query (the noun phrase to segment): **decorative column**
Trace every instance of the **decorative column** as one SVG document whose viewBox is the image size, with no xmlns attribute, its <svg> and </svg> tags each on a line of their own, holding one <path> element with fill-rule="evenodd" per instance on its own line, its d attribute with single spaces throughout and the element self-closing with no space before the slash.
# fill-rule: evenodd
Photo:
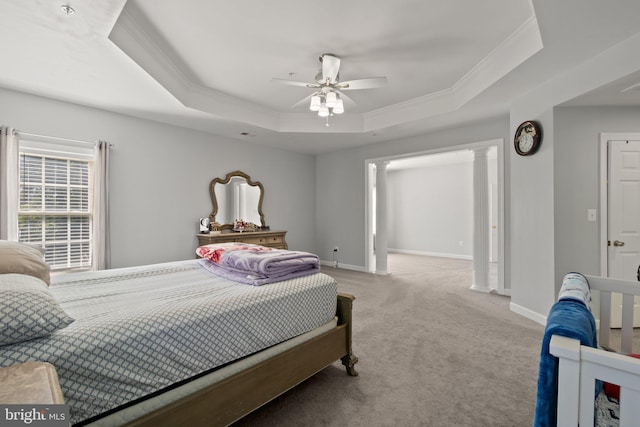
<svg viewBox="0 0 640 427">
<path fill-rule="evenodd" d="M 375 240 L 376 274 L 388 274 L 387 267 L 388 233 L 387 226 L 388 217 L 387 206 L 387 169 L 388 161 L 375 162 L 376 168 L 376 233 Z"/>
<path fill-rule="evenodd" d="M 489 210 L 488 160 L 488 153 L 489 147 L 485 148 L 474 149 L 473 177 L 474 220 L 473 233 L 473 282 L 470 289 L 482 292 L 490 292 L 489 283 L 489 230 L 489 223 L 490 219 Z"/>
</svg>

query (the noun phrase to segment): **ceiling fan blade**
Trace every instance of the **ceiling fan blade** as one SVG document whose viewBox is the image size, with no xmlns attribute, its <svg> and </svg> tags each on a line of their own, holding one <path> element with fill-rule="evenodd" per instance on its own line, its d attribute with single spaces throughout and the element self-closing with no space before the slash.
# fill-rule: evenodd
<svg viewBox="0 0 640 427">
<path fill-rule="evenodd" d="M 319 88 L 320 86 L 319 84 L 315 83 L 309 83 L 290 80 L 274 78 L 272 78 L 272 82 L 288 85 L 293 86 L 312 88 Z"/>
<path fill-rule="evenodd" d="M 290 108 L 293 109 L 305 104 L 309 104 L 310 102 L 311 97 L 317 94 L 317 92 L 315 92 L 311 94 L 299 101 Z"/>
<path fill-rule="evenodd" d="M 385 86 L 387 83 L 387 77 L 372 77 L 370 78 L 366 78 L 348 81 L 342 82 L 336 85 L 336 88 L 342 90 L 354 90 L 376 88 Z"/>
<path fill-rule="evenodd" d="M 355 107 L 356 105 L 355 101 L 348 96 L 342 92 L 338 90 L 335 90 L 340 96 L 346 106 L 351 107 Z"/>
<path fill-rule="evenodd" d="M 323 54 L 321 58 L 322 58 L 322 74 L 325 82 L 328 78 L 330 83 L 336 83 L 340 65 L 341 59 L 333 55 L 329 54 Z"/>
</svg>

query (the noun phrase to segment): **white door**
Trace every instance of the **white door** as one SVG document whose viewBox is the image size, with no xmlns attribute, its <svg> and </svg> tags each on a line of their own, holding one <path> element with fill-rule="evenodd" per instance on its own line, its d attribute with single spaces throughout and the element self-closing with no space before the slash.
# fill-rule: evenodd
<svg viewBox="0 0 640 427">
<path fill-rule="evenodd" d="M 640 264 L 640 141 L 609 141 L 608 145 L 609 163 L 608 242 L 608 276 L 615 278 L 636 281 L 638 268 Z M 612 296 L 612 327 L 621 327 L 621 310 L 622 300 L 621 295 Z M 636 298 L 634 306 L 634 327 L 640 326 L 640 298 Z"/>
</svg>

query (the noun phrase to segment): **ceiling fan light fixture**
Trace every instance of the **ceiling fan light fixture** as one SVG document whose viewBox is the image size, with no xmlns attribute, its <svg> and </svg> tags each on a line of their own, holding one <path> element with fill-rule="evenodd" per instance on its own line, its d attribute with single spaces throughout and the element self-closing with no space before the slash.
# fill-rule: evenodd
<svg viewBox="0 0 640 427">
<path fill-rule="evenodd" d="M 321 100 L 320 96 L 316 95 L 315 95 L 311 97 L 310 108 L 311 111 L 319 111 L 321 106 Z"/>
<path fill-rule="evenodd" d="M 329 108 L 323 103 L 318 111 L 318 116 L 323 117 L 328 117 L 329 115 Z"/>
<path fill-rule="evenodd" d="M 342 99 L 337 99 L 337 101 L 335 107 L 333 107 L 332 112 L 336 114 L 340 114 L 344 113 L 344 104 Z"/>
<path fill-rule="evenodd" d="M 340 68 L 341 60 L 337 55 L 326 53 L 319 57 L 321 68 L 319 73 L 315 77 L 316 82 L 310 82 L 296 81 L 289 79 L 284 79 L 274 78 L 273 81 L 291 86 L 304 87 L 315 91 L 292 106 L 292 108 L 298 108 L 310 101 L 308 105 L 310 111 L 317 112 L 318 116 L 325 118 L 328 126 L 329 116 L 345 114 L 344 100 L 348 101 L 350 106 L 354 104 L 353 100 L 342 91 L 353 90 L 371 89 L 384 86 L 387 82 L 387 77 L 373 77 L 363 78 L 341 82 L 340 79 Z M 290 78 L 296 73 L 289 73 Z"/>
<path fill-rule="evenodd" d="M 336 106 L 337 102 L 337 96 L 335 92 L 331 91 L 326 94 L 326 103 L 327 107 L 332 108 L 334 108 Z"/>
</svg>

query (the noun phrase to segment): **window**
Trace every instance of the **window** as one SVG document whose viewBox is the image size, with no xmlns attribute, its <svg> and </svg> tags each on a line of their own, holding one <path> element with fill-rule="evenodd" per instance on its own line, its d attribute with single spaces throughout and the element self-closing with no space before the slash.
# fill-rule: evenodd
<svg viewBox="0 0 640 427">
<path fill-rule="evenodd" d="M 40 244 L 45 249 L 45 260 L 53 270 L 74 269 L 87 269 L 91 267 L 92 251 L 91 233 L 93 216 L 91 199 L 92 187 L 93 151 L 84 153 L 80 150 L 69 149 L 59 150 L 49 147 L 45 150 L 39 149 L 37 144 L 20 141 L 19 168 L 19 189 L 18 234 L 19 241 Z"/>
</svg>

